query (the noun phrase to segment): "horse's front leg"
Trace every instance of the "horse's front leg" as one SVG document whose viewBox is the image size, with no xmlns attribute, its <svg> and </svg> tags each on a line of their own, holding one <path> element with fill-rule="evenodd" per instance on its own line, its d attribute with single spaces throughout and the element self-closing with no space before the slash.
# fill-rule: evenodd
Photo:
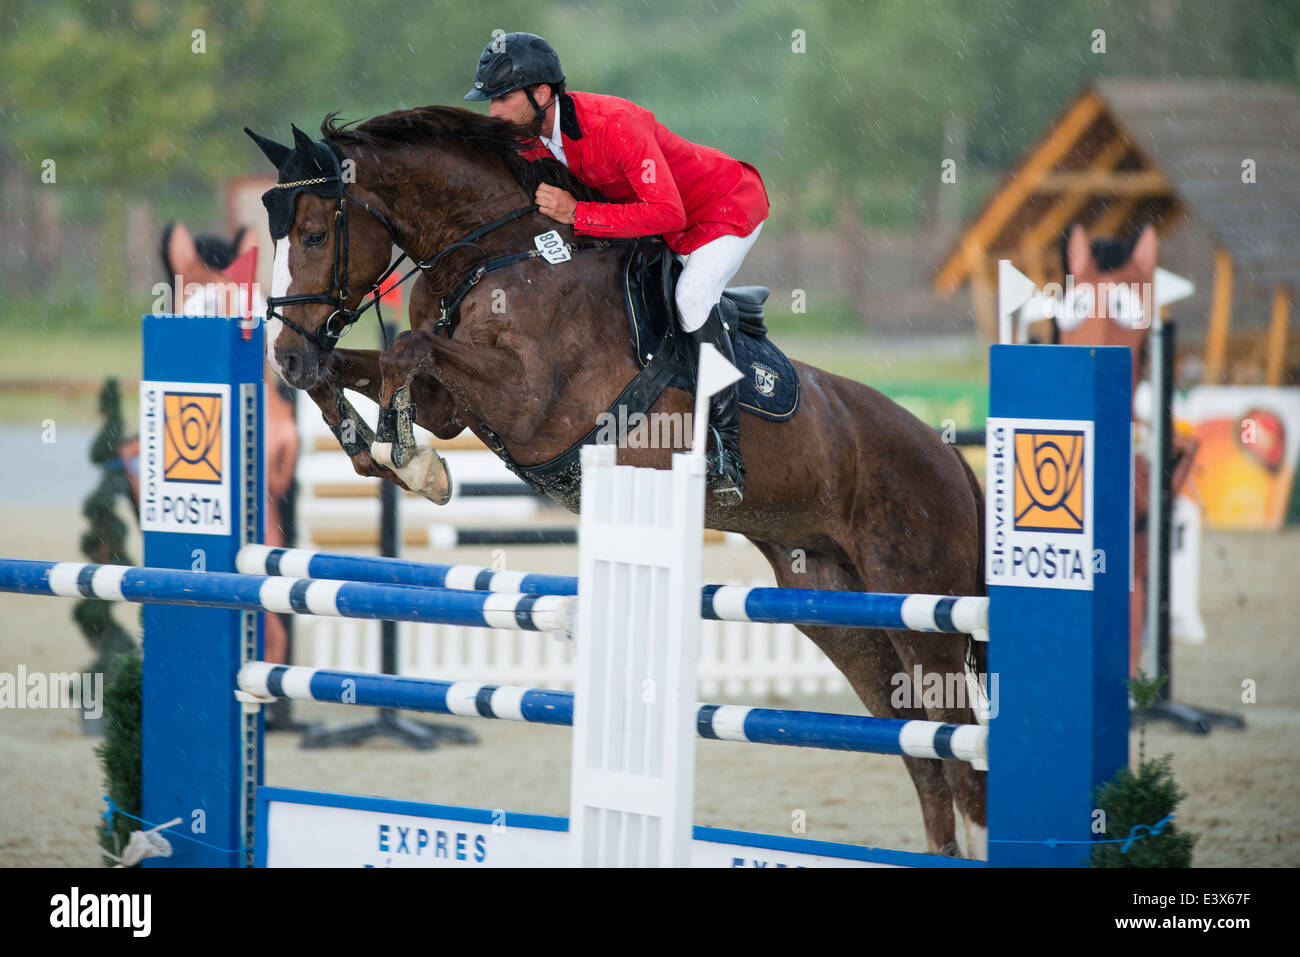
<svg viewBox="0 0 1300 957">
<path fill-rule="evenodd" d="M 358 475 L 381 478 L 409 489 L 400 477 L 374 460 L 369 447 L 374 443 L 374 434 L 367 422 L 355 409 L 343 393 L 344 388 L 351 388 L 361 392 L 360 381 L 350 381 L 339 375 L 332 366 L 307 393 L 320 410 L 324 420 L 349 458 Z"/>
<path fill-rule="evenodd" d="M 382 383 L 379 396 L 380 419 L 372 452 L 377 461 L 393 469 L 409 484 L 413 481 L 424 482 L 427 489 L 430 476 L 446 475 L 446 465 L 432 450 L 416 444 L 411 433 L 412 383 L 419 377 L 437 377 L 455 402 L 468 405 L 467 394 L 484 388 L 499 387 L 501 383 L 520 379 L 512 357 L 503 350 L 477 348 L 469 343 L 443 338 L 421 328 L 401 333 L 380 356 Z M 436 502 L 443 502 L 426 491 L 421 492 Z"/>
<path fill-rule="evenodd" d="M 375 461 L 398 475 L 404 485 L 440 505 L 450 500 L 452 488 L 451 477 L 445 460 L 432 449 L 415 441 L 411 425 L 416 420 L 417 408 L 412 399 L 412 383 L 420 367 L 425 364 L 414 347 L 413 332 L 403 332 L 379 355 L 380 385 L 376 399 L 380 405 L 379 418 L 370 450 Z M 451 414 L 455 414 L 454 401 L 445 388 L 439 387 L 442 395 L 435 396 L 435 401 L 446 401 Z M 428 385 L 416 386 L 428 391 Z M 426 351 L 423 360 L 429 359 Z"/>
<path fill-rule="evenodd" d="M 431 376 L 418 376 L 410 382 L 410 400 L 414 405 L 414 422 L 443 440 L 453 438 L 465 428 L 458 415 L 455 401 L 448 390 Z M 337 349 L 331 356 L 330 369 L 343 383 L 343 387 L 358 392 L 379 403 L 382 379 L 379 350 L 349 350 Z"/>
</svg>

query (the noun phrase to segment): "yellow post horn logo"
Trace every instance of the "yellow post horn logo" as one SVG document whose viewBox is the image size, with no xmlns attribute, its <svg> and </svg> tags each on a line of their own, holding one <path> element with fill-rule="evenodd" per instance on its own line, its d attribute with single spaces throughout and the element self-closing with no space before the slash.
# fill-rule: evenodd
<svg viewBox="0 0 1300 957">
<path fill-rule="evenodd" d="M 1084 532 L 1084 459 L 1085 437 L 1082 431 L 1060 430 L 1016 430 L 1014 438 L 1015 458 L 1014 497 L 1014 528 L 1018 531 L 1036 531 L 1078 533 Z"/>
<path fill-rule="evenodd" d="M 222 479 L 222 397 L 216 394 L 166 393 L 164 397 L 164 479 L 170 481 L 204 482 L 219 483 Z"/>
</svg>

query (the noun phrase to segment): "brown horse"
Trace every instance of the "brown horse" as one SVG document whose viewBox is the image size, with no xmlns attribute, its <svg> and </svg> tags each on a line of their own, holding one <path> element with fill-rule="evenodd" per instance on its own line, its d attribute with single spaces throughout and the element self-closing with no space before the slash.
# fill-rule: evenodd
<svg viewBox="0 0 1300 957">
<path fill-rule="evenodd" d="M 293 149 L 253 136 L 280 172 L 280 187 L 266 197 L 277 248 L 276 297 L 289 296 L 267 328 L 274 364 L 291 384 L 307 390 L 332 426 L 351 425 L 341 389 L 354 389 L 391 408 L 408 387 L 416 422 L 443 438 L 468 428 L 522 466 L 547 462 L 582 439 L 637 372 L 626 324 L 619 256 L 612 251 L 582 248 L 561 265 L 528 257 L 473 285 L 450 316 L 450 334 L 439 334 L 439 302 L 482 261 L 534 248 L 534 237 L 557 228 L 566 243 L 586 240 L 527 207 L 541 178 L 585 198 L 594 195 L 557 163 L 520 158 L 521 128 L 456 108 L 426 107 L 383 115 L 349 129 L 327 117 L 317 144 L 296 129 Z M 801 411 L 786 423 L 745 416 L 740 437 L 749 477 L 742 506 L 706 509 L 708 526 L 744 534 L 765 555 L 782 587 L 960 595 L 983 594 L 982 492 L 965 461 L 928 426 L 872 388 L 797 362 L 802 389 Z M 834 662 L 873 715 L 972 724 L 973 712 L 964 700 L 927 707 L 895 707 L 890 692 L 919 669 L 942 680 L 965 673 L 970 643 L 956 636 L 828 627 L 802 629 Z M 985 776 L 965 762 L 904 758 L 920 800 L 929 852 L 959 855 L 953 802 L 965 820 L 970 856 L 985 856 Z M 381 353 L 331 348 L 391 259 L 390 242 L 424 265 L 410 297 L 412 327 Z M 449 483 L 436 461 L 410 460 L 401 475 L 436 501 L 445 497 Z M 358 473 L 395 478 L 363 445 L 369 429 L 360 426 L 349 453 Z M 619 448 L 619 463 L 668 468 L 672 449 Z M 653 413 L 689 413 L 693 397 L 670 387 L 657 399 Z M 518 210 L 520 214 L 465 245 L 458 240 Z M 384 447 L 382 461 L 425 454 Z M 982 645 L 972 658 L 982 672 Z"/>
</svg>

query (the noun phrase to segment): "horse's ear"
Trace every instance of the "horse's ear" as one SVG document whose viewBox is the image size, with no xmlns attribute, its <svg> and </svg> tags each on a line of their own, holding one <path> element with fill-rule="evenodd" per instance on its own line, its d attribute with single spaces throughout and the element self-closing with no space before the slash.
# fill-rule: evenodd
<svg viewBox="0 0 1300 957">
<path fill-rule="evenodd" d="M 1133 265 L 1144 274 L 1149 275 L 1154 273 L 1158 257 L 1158 242 L 1157 235 L 1154 225 L 1148 224 L 1142 231 L 1134 245 L 1130 259 Z"/>
<path fill-rule="evenodd" d="M 292 151 L 290 147 L 279 144 L 260 135 L 245 126 L 244 131 L 258 146 L 271 163 L 278 169 L 282 164 L 284 160 Z"/>
<path fill-rule="evenodd" d="M 167 239 L 167 249 L 166 253 L 169 267 L 176 274 L 184 276 L 187 271 L 193 271 L 194 266 L 199 262 L 199 258 L 196 245 L 191 235 L 185 226 L 178 222 L 172 228 Z"/>
<path fill-rule="evenodd" d="M 1069 274 L 1078 276 L 1087 273 L 1091 265 L 1091 251 L 1086 232 L 1082 226 L 1076 223 L 1070 231 L 1067 243 L 1067 270 Z"/>
<path fill-rule="evenodd" d="M 258 239 L 257 235 L 253 230 L 241 225 L 234 236 L 234 242 L 237 258 L 245 253 L 250 249 L 258 246 Z"/>
<path fill-rule="evenodd" d="M 294 125 L 291 125 L 296 148 L 306 158 L 312 157 L 314 150 L 314 143 L 308 135 Z"/>
</svg>

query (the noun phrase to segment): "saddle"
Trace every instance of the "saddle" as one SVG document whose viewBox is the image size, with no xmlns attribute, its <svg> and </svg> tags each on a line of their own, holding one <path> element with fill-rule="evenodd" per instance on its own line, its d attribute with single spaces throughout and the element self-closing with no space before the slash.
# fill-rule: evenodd
<svg viewBox="0 0 1300 957">
<path fill-rule="evenodd" d="M 672 387 L 695 394 L 696 358 L 688 349 L 690 339 L 679 331 L 675 313 L 675 282 L 682 268 L 660 237 L 627 240 L 629 247 L 622 263 L 626 307 L 636 361 L 641 369 L 610 406 L 606 414 L 626 423 L 634 414 L 648 412 L 665 388 Z M 799 379 L 790 360 L 767 338 L 762 309 L 769 292 L 765 287 L 751 286 L 725 290 L 720 305 L 729 328 L 738 366 L 745 375 L 738 384 L 740 405 L 745 412 L 775 421 L 787 421 L 797 413 L 800 397 Z M 500 437 L 484 422 L 477 423 L 488 447 L 518 476 L 531 487 L 574 511 L 578 509 L 581 482 L 580 447 L 599 441 L 604 426 L 598 425 L 566 451 L 548 461 L 531 466 L 514 462 Z"/>
<path fill-rule="evenodd" d="M 675 289 L 682 267 L 661 238 L 651 237 L 636 241 L 624 256 L 622 271 L 630 332 L 637 364 L 644 370 L 667 347 L 671 377 L 667 384 L 693 394 L 695 387 L 695 357 L 687 351 L 689 340 L 680 334 L 676 320 Z M 727 323 L 738 366 L 745 377 L 739 382 L 740 404 L 743 411 L 774 421 L 786 421 L 794 416 L 799 406 L 800 388 L 798 377 L 788 358 L 767 337 L 763 308 L 770 291 L 764 286 L 743 286 L 724 289 L 720 306 L 723 320 Z"/>
</svg>

